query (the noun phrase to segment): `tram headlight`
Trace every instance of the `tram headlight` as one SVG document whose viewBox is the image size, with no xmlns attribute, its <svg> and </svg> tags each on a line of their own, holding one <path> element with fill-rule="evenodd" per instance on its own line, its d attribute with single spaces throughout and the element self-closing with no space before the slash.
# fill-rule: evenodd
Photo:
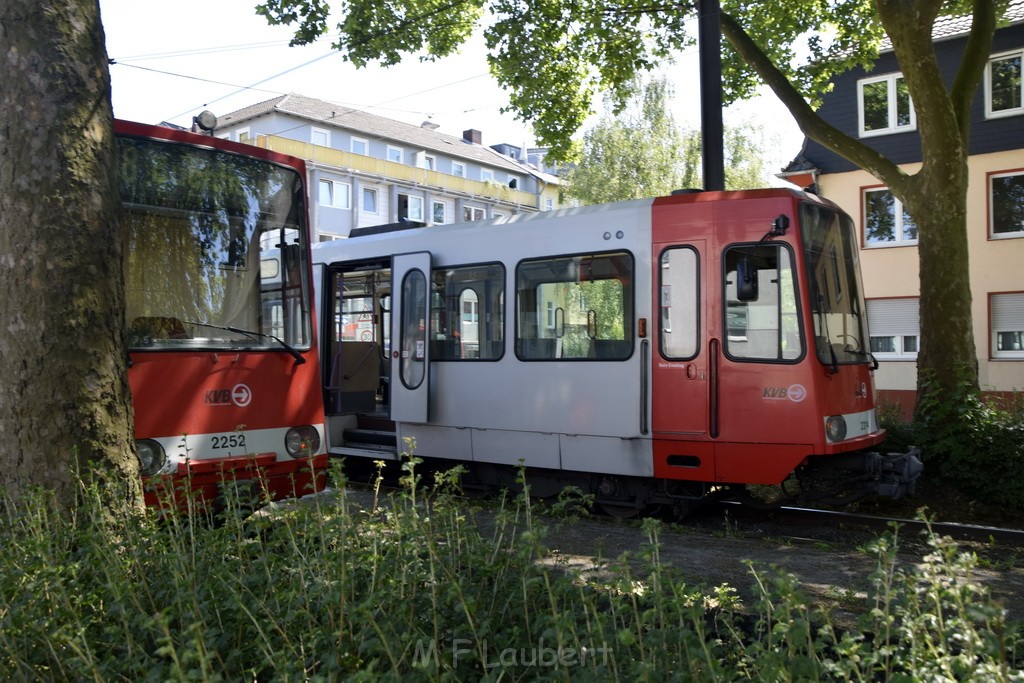
<svg viewBox="0 0 1024 683">
<path fill-rule="evenodd" d="M 318 431 L 313 426 L 306 426 L 294 427 L 288 430 L 285 437 L 285 447 L 287 452 L 293 457 L 306 456 L 318 453 L 320 448 L 320 439 Z"/>
<path fill-rule="evenodd" d="M 844 440 L 847 434 L 847 427 L 845 418 L 842 416 L 831 416 L 826 419 L 825 425 L 826 437 L 829 442 L 836 442 Z"/>
<path fill-rule="evenodd" d="M 166 462 L 166 454 L 164 449 L 157 441 L 150 439 L 142 439 L 136 441 L 137 450 L 140 462 L 140 475 L 147 476 L 155 474 L 163 467 Z"/>
</svg>

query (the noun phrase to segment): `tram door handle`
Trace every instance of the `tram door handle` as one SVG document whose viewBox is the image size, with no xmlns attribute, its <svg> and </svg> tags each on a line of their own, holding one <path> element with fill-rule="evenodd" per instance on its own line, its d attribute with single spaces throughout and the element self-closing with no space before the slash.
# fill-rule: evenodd
<svg viewBox="0 0 1024 683">
<path fill-rule="evenodd" d="M 696 365 L 692 363 L 688 363 L 686 367 L 686 375 L 689 380 L 695 380 L 698 374 Z"/>
</svg>

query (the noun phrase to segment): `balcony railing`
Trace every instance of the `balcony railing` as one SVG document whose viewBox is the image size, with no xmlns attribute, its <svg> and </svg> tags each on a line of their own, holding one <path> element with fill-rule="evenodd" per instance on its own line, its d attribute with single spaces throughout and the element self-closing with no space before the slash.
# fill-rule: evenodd
<svg viewBox="0 0 1024 683">
<path fill-rule="evenodd" d="M 354 171 L 379 177 L 383 179 L 399 181 L 418 186 L 487 199 L 508 206 L 540 209 L 538 195 L 510 188 L 502 184 L 478 181 L 413 166 L 277 136 L 261 135 L 249 140 L 250 144 L 273 151 L 300 157 L 318 164 Z"/>
</svg>

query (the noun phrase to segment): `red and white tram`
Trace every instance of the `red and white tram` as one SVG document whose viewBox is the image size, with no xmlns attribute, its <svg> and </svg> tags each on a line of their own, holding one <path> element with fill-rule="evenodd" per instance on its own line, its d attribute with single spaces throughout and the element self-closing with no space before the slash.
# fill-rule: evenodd
<svg viewBox="0 0 1024 683">
<path fill-rule="evenodd" d="M 323 488 L 327 464 L 319 364 L 312 306 L 304 161 L 225 140 L 159 127 L 119 121 L 115 123 L 119 154 L 120 226 L 123 239 L 130 382 L 146 500 L 151 506 L 165 501 L 180 505 L 191 495 L 202 508 L 220 502 L 228 486 L 246 496 L 277 498 L 306 494 Z"/>
<path fill-rule="evenodd" d="M 921 465 L 915 453 L 885 455 L 869 451 L 885 439 L 877 420 L 865 309 L 852 220 L 834 205 L 813 195 L 782 189 L 731 192 L 699 192 L 469 223 L 379 232 L 313 247 L 322 326 L 329 453 L 348 456 L 394 457 L 408 439 L 419 457 L 471 462 L 475 473 L 489 483 L 510 483 L 519 462 L 529 467 L 533 491 L 542 496 L 570 482 L 596 495 L 601 506 L 624 513 L 667 502 L 683 509 L 723 485 L 779 484 L 790 476 L 849 471 L 858 492 L 899 496 L 912 490 Z"/>
</svg>

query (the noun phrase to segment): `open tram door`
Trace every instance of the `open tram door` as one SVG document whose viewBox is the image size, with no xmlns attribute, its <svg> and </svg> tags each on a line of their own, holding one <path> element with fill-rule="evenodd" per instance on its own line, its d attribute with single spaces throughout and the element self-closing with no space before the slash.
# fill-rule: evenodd
<svg viewBox="0 0 1024 683">
<path fill-rule="evenodd" d="M 390 386 L 390 418 L 396 422 L 424 423 L 429 419 L 430 345 L 428 336 L 430 321 L 430 288 L 431 254 L 427 251 L 394 256 L 392 267 L 392 292 Z"/>
</svg>

